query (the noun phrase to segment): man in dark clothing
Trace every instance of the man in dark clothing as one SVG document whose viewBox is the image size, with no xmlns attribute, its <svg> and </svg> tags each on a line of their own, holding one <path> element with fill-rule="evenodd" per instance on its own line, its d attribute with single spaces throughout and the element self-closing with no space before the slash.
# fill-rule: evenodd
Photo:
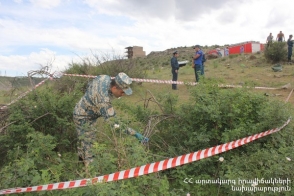
<svg viewBox="0 0 294 196">
<path fill-rule="evenodd" d="M 172 75 L 172 81 L 177 81 L 178 77 L 178 74 L 179 66 L 177 58 L 178 56 L 178 52 L 176 51 L 173 52 L 173 57 L 171 59 Z M 177 84 L 172 84 L 172 88 L 173 90 L 177 90 Z"/>
<path fill-rule="evenodd" d="M 292 50 L 293 46 L 293 42 L 292 37 L 294 36 L 290 35 L 289 34 L 289 39 L 287 40 L 288 50 L 288 62 L 291 62 Z"/>
</svg>

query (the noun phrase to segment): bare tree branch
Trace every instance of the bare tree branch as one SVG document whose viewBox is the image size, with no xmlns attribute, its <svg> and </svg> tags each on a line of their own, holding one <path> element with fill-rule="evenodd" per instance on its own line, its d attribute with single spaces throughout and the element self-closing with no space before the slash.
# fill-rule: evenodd
<svg viewBox="0 0 294 196">
<path fill-rule="evenodd" d="M 48 113 L 50 112 L 47 113 L 42 115 L 30 122 L 31 123 L 32 123 L 43 117 L 47 115 L 52 114 L 53 113 Z"/>
<path fill-rule="evenodd" d="M 18 121 L 14 121 L 5 126 L 0 129 L 0 133 L 6 128 L 12 124 Z"/>
</svg>

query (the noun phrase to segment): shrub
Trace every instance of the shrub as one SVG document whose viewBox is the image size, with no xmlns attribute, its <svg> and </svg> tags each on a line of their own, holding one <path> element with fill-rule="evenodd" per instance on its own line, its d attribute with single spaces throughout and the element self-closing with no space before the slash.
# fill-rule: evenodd
<svg viewBox="0 0 294 196">
<path fill-rule="evenodd" d="M 270 62 L 275 63 L 285 60 L 286 58 L 287 51 L 286 44 L 285 42 L 275 42 L 270 45 L 270 46 L 265 48 L 265 50 L 264 54 L 266 59 Z"/>
<path fill-rule="evenodd" d="M 82 95 L 81 89 L 81 85 L 78 83 L 74 85 L 63 86 L 65 90 L 61 90 L 53 85 L 44 84 L 44 88 L 38 89 L 10 107 L 10 114 L 8 123 L 11 123 L 0 136 L 0 150 L 1 154 L 0 165 L 0 185 L 1 189 L 17 187 L 25 187 L 79 179 L 87 177 L 85 169 L 83 165 L 78 159 L 76 147 L 77 139 L 76 131 L 72 118 L 72 112 L 75 104 Z M 125 169 L 139 166 L 153 161 L 153 157 L 144 148 L 135 137 L 128 136 L 122 131 L 113 131 L 107 123 L 102 123 L 102 125 L 98 123 L 92 128 L 97 129 L 97 140 L 92 149 L 97 158 L 93 162 L 89 170 L 91 177 L 108 174 Z M 165 176 L 160 176 L 157 174 L 150 175 L 116 182 L 104 183 L 89 186 L 89 187 L 55 191 L 48 191 L 28 193 L 25 195 L 169 195 L 169 186 L 168 181 Z M 69 91 L 66 87 L 74 88 Z"/>
<path fill-rule="evenodd" d="M 216 85 L 203 83 L 191 89 L 191 98 L 189 103 L 181 103 L 181 105 L 177 105 L 176 99 L 169 96 L 161 96 L 160 103 L 162 103 L 163 111 L 173 116 L 159 123 L 155 129 L 160 131 L 151 138 L 151 151 L 164 157 L 174 157 L 225 143 L 281 126 L 290 117 L 290 105 L 279 102 L 274 102 L 270 101 L 265 97 L 256 93 L 252 93 L 245 89 L 219 89 Z M 280 178 L 285 180 L 294 178 L 293 165 L 285 158 L 290 156 L 293 149 L 294 135 L 292 131 L 294 125 L 289 125 L 280 132 L 255 141 L 228 152 L 169 170 L 162 172 L 167 175 L 171 188 L 179 190 L 182 189 L 194 195 L 239 195 L 239 192 L 234 193 L 230 184 L 195 184 L 185 183 L 183 179 L 190 178 L 194 180 L 214 180 L 218 179 L 236 181 L 238 183 L 238 179 L 249 180 L 256 178 L 262 179 Z M 261 184 L 259 186 L 281 186 L 283 185 Z M 218 159 L 222 156 L 226 160 L 221 163 Z M 262 195 L 270 195 L 275 193 L 267 192 Z M 250 192 L 244 192 L 243 195 L 250 195 Z M 287 192 L 279 193 L 284 196 Z M 293 193 L 293 184 L 289 184 L 292 188 Z M 244 186 L 251 186 L 251 184 L 247 184 Z M 240 183 L 234 186 L 241 186 Z M 140 112 L 141 115 L 145 113 Z"/>
</svg>

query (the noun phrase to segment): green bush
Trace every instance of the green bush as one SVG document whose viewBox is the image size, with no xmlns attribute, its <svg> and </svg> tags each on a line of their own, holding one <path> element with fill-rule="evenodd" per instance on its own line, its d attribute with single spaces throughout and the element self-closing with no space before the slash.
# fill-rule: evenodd
<svg viewBox="0 0 294 196">
<path fill-rule="evenodd" d="M 121 131 L 113 131 L 107 123 L 98 124 L 92 128 L 96 129 L 98 138 L 92 150 L 96 157 L 89 170 L 90 173 L 87 173 L 81 161 L 79 161 L 76 148 L 77 138 L 75 127 L 72 118 L 72 112 L 75 105 L 82 95 L 81 89 L 82 83 L 78 83 L 67 81 L 69 85 L 65 85 L 61 90 L 54 85 L 45 84 L 43 88 L 38 89 L 10 107 L 10 114 L 8 123 L 12 123 L 0 137 L 0 150 L 1 154 L 0 165 L 0 185 L 1 189 L 17 187 L 25 187 L 80 179 L 108 174 L 126 169 L 130 169 L 153 161 L 153 157 L 145 150 L 144 146 L 139 143 L 135 137 L 128 136 Z M 115 182 L 97 184 L 84 188 L 79 188 L 67 190 L 35 192 L 31 193 L 27 193 L 24 195 L 162 195 L 169 195 L 169 186 L 168 181 L 165 176 L 161 176 L 157 174 L 151 174 L 151 175 Z"/>
<path fill-rule="evenodd" d="M 163 157 L 173 157 L 208 148 L 268 130 L 282 125 L 290 116 L 292 106 L 279 102 L 272 102 L 262 95 L 252 93 L 245 89 L 219 89 L 215 84 L 202 84 L 191 89 L 191 99 L 189 103 L 177 104 L 176 97 L 171 98 L 172 94 L 158 100 L 162 103 L 164 113 L 162 115 L 170 114 L 170 118 L 168 118 L 157 125 L 156 130 L 160 130 L 151 139 L 151 151 Z M 294 135 L 292 131 L 294 127 L 292 123 L 279 132 L 240 147 L 231 151 L 176 168 L 162 172 L 169 180 L 170 187 L 176 190 L 184 190 L 184 192 L 189 192 L 193 195 L 240 195 L 240 192 L 233 192 L 230 184 L 209 184 L 185 183 L 183 179 L 204 180 L 214 180 L 218 179 L 234 181 L 238 183 L 238 179 L 251 180 L 255 178 L 271 180 L 271 178 L 282 179 L 293 179 L 294 175 L 293 169 L 293 164 L 287 160 L 293 150 Z M 153 112 L 138 112 L 141 119 L 145 113 L 145 120 Z M 266 187 L 267 186 L 274 187 L 283 186 L 280 184 L 259 184 L 258 186 Z M 292 188 L 292 192 L 281 192 L 280 195 L 293 194 L 293 184 L 287 185 Z M 265 192 L 258 195 L 274 195 L 277 193 L 271 192 Z M 218 159 L 223 156 L 225 161 L 221 162 Z M 242 195 L 250 195 L 250 192 L 243 192 Z M 246 186 L 251 186 L 251 184 L 246 184 Z M 157 113 L 154 110 L 153 115 Z M 241 186 L 240 183 L 235 186 Z"/>
<path fill-rule="evenodd" d="M 282 61 L 284 61 L 286 58 L 287 51 L 286 44 L 285 42 L 273 42 L 270 46 L 265 48 L 264 55 L 266 59 L 270 62 L 275 63 Z"/>
</svg>

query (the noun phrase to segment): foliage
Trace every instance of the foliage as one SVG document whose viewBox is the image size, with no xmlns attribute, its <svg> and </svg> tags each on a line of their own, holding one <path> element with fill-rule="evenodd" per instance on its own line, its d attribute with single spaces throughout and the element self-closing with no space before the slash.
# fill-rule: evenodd
<svg viewBox="0 0 294 196">
<path fill-rule="evenodd" d="M 94 127 L 97 131 L 97 141 L 92 149 L 95 156 L 95 158 L 89 169 L 90 174 L 86 172 L 82 162 L 79 161 L 76 148 L 77 138 L 75 128 L 72 121 L 72 111 L 75 104 L 82 95 L 81 88 L 84 82 L 78 83 L 66 81 L 67 83 L 75 85 L 65 85 L 66 90 L 61 90 L 54 85 L 45 84 L 45 88 L 35 91 L 13 105 L 10 109 L 11 114 L 9 118 L 9 122 L 13 122 L 0 137 L 1 146 L 0 147 L 1 156 L 0 165 L 0 185 L 1 189 L 16 187 L 25 187 L 79 179 L 92 176 L 91 177 L 108 174 L 152 162 L 152 158 L 140 143 L 138 143 L 136 138 L 128 136 L 122 131 L 114 131 L 106 123 L 98 124 Z M 70 190 L 33 193 L 28 193 L 24 195 L 117 195 L 169 195 L 169 185 L 165 176 L 154 174 L 138 178 L 110 183 L 95 184 L 85 188 L 79 188 Z"/>
<path fill-rule="evenodd" d="M 199 85 L 195 88 L 191 88 L 191 99 L 189 103 L 178 106 L 173 102 L 173 113 L 178 118 L 171 118 L 164 122 L 160 123 L 156 128 L 161 131 L 152 138 L 152 146 L 151 150 L 164 157 L 172 157 L 211 147 L 252 135 L 272 128 L 281 126 L 290 116 L 289 105 L 279 102 L 274 102 L 270 101 L 264 96 L 252 93 L 245 89 L 221 89 L 216 85 L 207 83 Z M 193 195 L 239 195 L 240 192 L 232 192 L 231 184 L 209 184 L 185 183 L 183 179 L 204 180 L 216 180 L 218 179 L 236 181 L 238 183 L 238 179 L 251 180 L 255 178 L 264 179 L 293 179 L 294 175 L 293 171 L 293 165 L 286 159 L 291 156 L 291 152 L 294 150 L 292 144 L 294 140 L 293 130 L 293 123 L 284 128 L 282 131 L 220 155 L 219 155 L 163 172 L 170 180 L 170 187 L 178 190 L 185 189 Z M 170 111 L 171 106 L 165 103 L 172 99 L 167 96 L 166 99 L 161 101 L 166 111 Z M 273 187 L 283 186 L 280 184 L 259 184 L 260 187 L 270 186 Z M 259 195 L 274 195 L 274 192 L 266 192 Z M 223 156 L 225 161 L 221 163 L 218 159 Z M 244 192 L 243 195 L 250 195 L 250 192 Z M 284 192 L 279 195 L 284 195 L 288 192 Z M 246 186 L 251 186 L 251 184 L 246 184 Z M 235 186 L 241 186 L 240 183 Z M 289 184 L 293 188 L 293 184 Z"/>
<path fill-rule="evenodd" d="M 267 60 L 273 63 L 276 63 L 285 60 L 286 58 L 287 51 L 286 44 L 285 42 L 273 42 L 270 46 L 265 48 L 264 55 Z"/>
</svg>

